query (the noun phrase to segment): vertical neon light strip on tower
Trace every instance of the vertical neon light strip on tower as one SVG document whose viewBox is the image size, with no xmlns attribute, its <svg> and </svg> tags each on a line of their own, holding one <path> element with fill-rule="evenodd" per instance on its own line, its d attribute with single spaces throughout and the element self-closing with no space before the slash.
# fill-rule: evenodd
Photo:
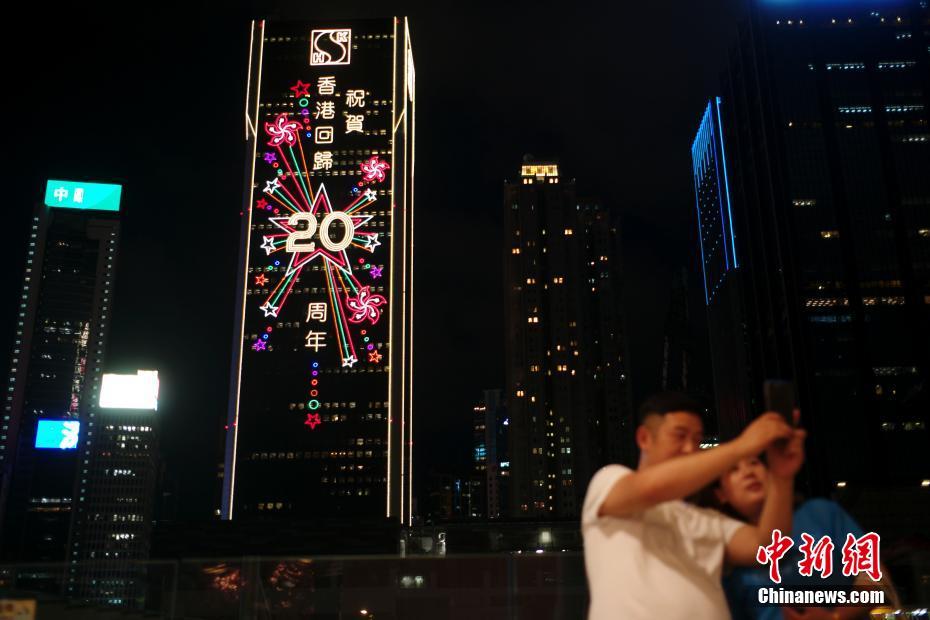
<svg viewBox="0 0 930 620">
<path fill-rule="evenodd" d="M 728 177 L 721 118 L 721 99 L 717 97 L 707 104 L 698 131 L 691 148 L 694 185 L 705 292 L 705 302 L 709 304 L 727 272 L 738 267 L 735 235 L 733 229 Z M 717 250 L 717 239 L 722 247 L 722 251 Z"/>
<path fill-rule="evenodd" d="M 250 153 L 250 170 L 248 174 L 249 183 L 247 192 L 248 200 L 244 205 L 242 213 L 245 220 L 242 242 L 245 246 L 240 249 L 240 266 L 242 277 L 237 297 L 237 337 L 234 341 L 233 352 L 233 365 L 235 369 L 231 378 L 231 388 L 233 395 L 230 400 L 230 411 L 228 416 L 221 515 L 225 519 L 232 519 L 237 458 L 239 407 L 241 388 L 242 354 L 239 344 L 244 338 L 244 316 L 245 310 L 247 279 L 245 275 L 247 260 L 250 250 L 250 235 L 246 232 L 251 229 L 252 215 L 251 205 L 254 198 L 254 183 L 258 130 L 264 38 L 264 20 L 257 23 L 253 20 L 251 24 L 245 115 L 247 149 Z M 254 77 L 255 87 L 254 108 L 249 98 L 252 88 L 253 75 L 252 70 L 256 54 L 256 28 L 258 29 L 257 44 L 257 72 Z"/>
</svg>

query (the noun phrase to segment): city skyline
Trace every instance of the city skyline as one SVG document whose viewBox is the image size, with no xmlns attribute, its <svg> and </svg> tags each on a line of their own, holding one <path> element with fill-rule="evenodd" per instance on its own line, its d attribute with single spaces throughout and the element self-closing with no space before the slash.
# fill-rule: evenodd
<svg viewBox="0 0 930 620">
<path fill-rule="evenodd" d="M 204 488 L 215 482 L 215 433 L 222 432 L 228 377 L 230 308 L 234 287 L 239 196 L 230 183 L 217 184 L 218 177 L 240 174 L 241 111 L 245 95 L 243 64 L 247 57 L 248 19 L 273 12 L 256 7 L 220 16 L 195 11 L 187 22 L 177 23 L 179 47 L 169 45 L 153 30 L 125 31 L 118 16 L 102 17 L 98 25 L 118 39 L 104 46 L 69 46 L 73 15 L 62 14 L 48 23 L 47 45 L 75 47 L 75 56 L 59 72 L 75 81 L 74 114 L 90 115 L 93 134 L 71 126 L 64 132 L 42 129 L 41 139 L 21 139 L 35 167 L 33 188 L 47 176 L 124 181 L 129 253 L 123 262 L 127 278 L 117 279 L 116 322 L 109 371 L 156 367 L 163 373 L 164 443 L 170 477 L 179 482 L 179 515 L 204 517 L 213 510 Z M 528 113 L 519 96 L 550 71 L 538 68 L 523 76 L 508 69 L 512 50 L 528 43 L 527 54 L 545 51 L 529 32 L 534 26 L 555 37 L 560 30 L 548 18 L 526 16 L 517 8 L 506 10 L 497 27 L 468 16 L 469 23 L 506 47 L 499 53 L 476 49 L 485 59 L 480 71 L 458 58 L 463 39 L 442 32 L 440 8 L 423 8 L 410 14 L 415 45 L 430 45 L 431 58 L 418 63 L 418 82 L 431 84 L 426 106 L 421 102 L 418 177 L 439 179 L 418 190 L 418 226 L 427 231 L 448 228 L 488 249 L 443 265 L 443 277 L 421 282 L 418 271 L 418 303 L 438 308 L 464 290 L 483 291 L 463 306 L 449 305 L 450 318 L 420 316 L 423 340 L 444 343 L 421 354 L 416 365 L 436 374 L 420 383 L 417 449 L 426 463 L 447 468 L 468 464 L 468 416 L 476 387 L 503 384 L 503 358 L 494 348 L 503 336 L 499 267 L 501 183 L 510 176 L 524 153 L 558 156 L 564 173 L 601 196 L 612 211 L 623 210 L 628 222 L 627 262 L 643 265 L 629 276 L 636 292 L 630 321 L 641 326 L 631 346 L 633 385 L 637 394 L 659 386 L 662 325 L 652 317 L 654 304 L 664 304 L 671 270 L 688 262 L 694 274 L 690 181 L 665 160 L 687 162 L 687 154 L 680 152 L 693 130 L 689 118 L 671 118 L 680 90 L 655 81 L 644 64 L 623 65 L 626 83 L 655 89 L 653 105 L 581 120 L 583 87 L 575 87 Z M 724 49 L 711 30 L 701 33 L 675 25 L 665 39 L 639 42 L 671 59 L 668 50 L 699 44 Z M 576 80 L 591 61 L 610 62 L 603 38 L 592 32 L 588 38 L 598 46 L 571 54 L 551 71 Z M 109 106 L 109 101 L 126 87 L 119 78 L 132 71 L 144 76 L 130 86 L 136 96 L 160 103 L 164 114 L 147 114 Z M 207 261 L 191 242 L 192 229 L 184 227 L 192 213 L 203 213 L 211 223 L 208 237 L 225 249 Z M 505 104 L 487 125 L 456 108 L 459 95 L 482 85 L 481 106 Z M 475 162 L 469 192 L 447 192 L 442 186 L 457 173 L 438 164 L 461 158 Z M 191 131 L 201 100 L 224 128 L 209 142 Z M 717 73 L 709 68 L 699 80 L 685 68 L 671 65 L 664 70 L 693 83 L 692 101 L 698 105 Z M 119 60 L 107 52 L 121 44 L 135 50 L 143 40 L 160 51 L 158 59 Z M 19 281 L 23 254 L 17 244 L 15 213 L 7 226 L 11 281 Z M 418 237 L 417 252 L 438 257 L 451 239 L 428 233 Z M 594 27 L 595 9 L 581 7 L 564 16 L 573 24 Z M 622 20 L 633 34 L 635 23 L 660 23 L 660 17 L 644 8 Z M 617 166 L 613 142 L 647 158 L 641 163 L 629 158 Z M 730 29 L 711 14 L 696 10 L 694 19 L 724 33 Z M 522 40 L 505 37 L 511 23 L 521 23 L 531 19 Z M 141 138 L 126 141 L 114 128 L 129 120 Z M 619 123 L 609 144 L 598 137 L 602 123 Z M 31 204 L 36 194 L 22 182 L 15 187 L 24 204 Z M 636 113 L 654 118 L 647 132 L 630 115 Z M 489 154 L 481 147 L 492 135 L 502 147 Z M 669 198 L 655 189 L 668 183 L 679 188 Z M 319 7 L 320 19 L 340 13 L 335 7 Z M 665 155 L 651 155 L 652 144 L 667 144 Z M 212 172 L 191 176 L 187 170 L 194 164 Z M 355 8 L 350 13 L 368 17 L 372 10 Z M 457 139 L 459 149 L 448 150 L 450 137 Z M 25 82 L 41 84 L 39 71 Z M 152 158 L 150 143 L 163 155 Z M 190 311 L 193 299 L 203 310 Z M 549 120 L 563 117 L 555 128 Z"/>
</svg>

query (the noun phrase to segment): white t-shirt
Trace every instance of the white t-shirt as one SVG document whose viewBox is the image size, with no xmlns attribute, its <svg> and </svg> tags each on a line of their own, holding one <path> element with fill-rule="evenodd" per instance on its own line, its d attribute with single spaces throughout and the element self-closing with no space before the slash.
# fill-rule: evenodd
<svg viewBox="0 0 930 620">
<path fill-rule="evenodd" d="M 746 525 L 712 510 L 700 508 L 679 500 L 664 502 L 628 518 L 598 517 L 598 510 L 616 482 L 632 470 L 620 465 L 610 465 L 598 470 L 587 489 L 582 516 L 585 562 L 591 598 L 588 620 L 634 620 L 654 618 L 716 620 L 731 618 L 720 581 L 725 545 L 739 528 Z"/>
</svg>

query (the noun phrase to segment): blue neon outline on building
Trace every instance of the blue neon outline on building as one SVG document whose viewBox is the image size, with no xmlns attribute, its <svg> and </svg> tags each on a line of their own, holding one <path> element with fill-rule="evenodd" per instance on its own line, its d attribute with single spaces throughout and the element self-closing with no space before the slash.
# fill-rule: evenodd
<svg viewBox="0 0 930 620">
<path fill-rule="evenodd" d="M 706 304 L 708 304 L 726 272 L 739 266 L 736 248 L 726 160 L 722 129 L 721 98 L 716 97 L 708 102 L 691 148 L 693 180 L 698 221 Z M 708 173 L 713 173 L 716 184 L 716 194 L 719 212 L 720 238 L 723 243 L 723 273 L 717 282 L 709 283 L 708 278 L 700 195 L 700 189 Z"/>
</svg>

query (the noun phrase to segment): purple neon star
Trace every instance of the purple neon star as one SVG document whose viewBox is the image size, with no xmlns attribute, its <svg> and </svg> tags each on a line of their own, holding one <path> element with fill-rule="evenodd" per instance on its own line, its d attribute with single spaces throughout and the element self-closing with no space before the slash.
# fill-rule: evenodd
<svg viewBox="0 0 930 620">
<path fill-rule="evenodd" d="M 268 163 L 270 164 L 276 161 L 276 154 L 272 152 L 266 152 L 264 155 L 264 160 Z"/>
<path fill-rule="evenodd" d="M 371 277 L 374 279 L 381 278 L 382 276 L 382 272 L 383 268 L 374 266 L 370 268 Z"/>
<path fill-rule="evenodd" d="M 265 341 L 261 339 L 257 339 L 252 346 L 252 349 L 256 351 L 261 351 L 266 350 L 266 345 Z"/>
</svg>

